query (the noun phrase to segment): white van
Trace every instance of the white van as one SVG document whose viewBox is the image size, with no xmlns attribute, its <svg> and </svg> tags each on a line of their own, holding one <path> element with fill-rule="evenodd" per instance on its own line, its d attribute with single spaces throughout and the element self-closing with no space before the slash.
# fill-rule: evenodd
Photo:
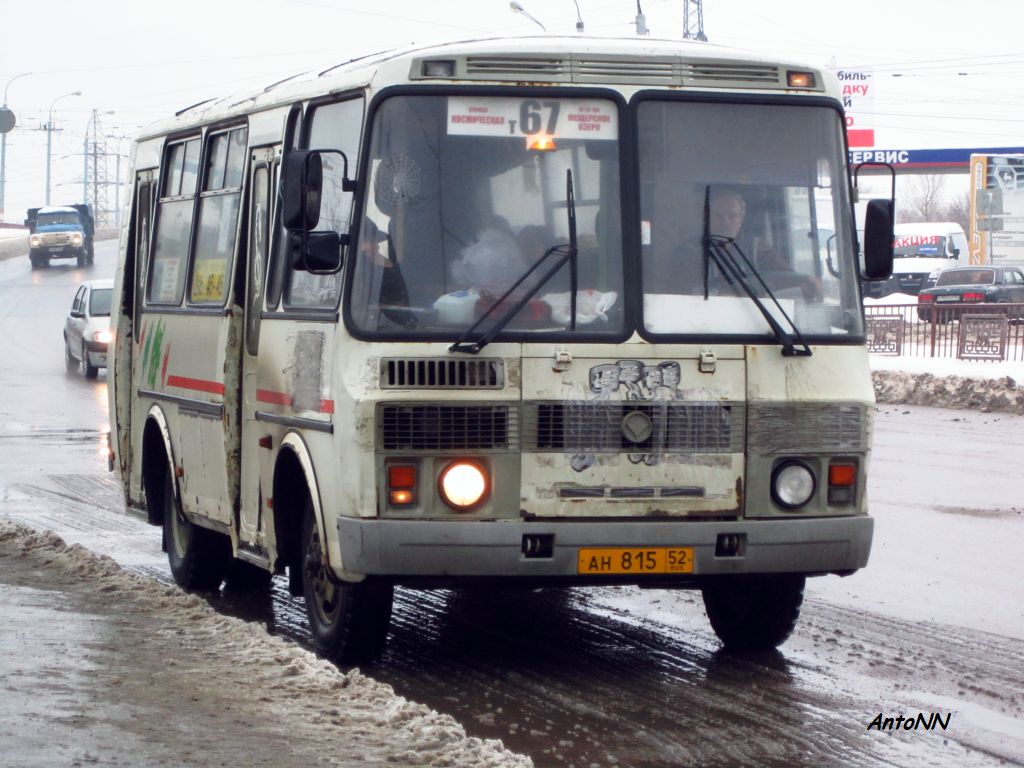
<svg viewBox="0 0 1024 768">
<path fill-rule="evenodd" d="M 916 295 L 921 289 L 932 286 L 939 273 L 946 268 L 969 265 L 968 241 L 961 226 L 953 222 L 924 222 L 918 223 L 897 224 L 894 228 L 894 251 L 893 274 L 888 282 L 875 284 L 876 291 L 881 288 L 880 295 L 898 292 Z"/>
</svg>

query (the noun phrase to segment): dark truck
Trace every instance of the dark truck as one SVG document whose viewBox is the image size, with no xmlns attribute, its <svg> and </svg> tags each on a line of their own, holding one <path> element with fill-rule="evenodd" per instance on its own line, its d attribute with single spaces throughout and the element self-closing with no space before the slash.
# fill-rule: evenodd
<svg viewBox="0 0 1024 768">
<path fill-rule="evenodd" d="M 79 267 L 90 265 L 94 262 L 94 220 L 88 204 L 76 204 L 68 206 L 54 206 L 28 209 L 25 225 L 30 229 L 29 245 L 32 268 L 37 269 L 48 266 L 51 259 L 75 258 Z"/>
</svg>

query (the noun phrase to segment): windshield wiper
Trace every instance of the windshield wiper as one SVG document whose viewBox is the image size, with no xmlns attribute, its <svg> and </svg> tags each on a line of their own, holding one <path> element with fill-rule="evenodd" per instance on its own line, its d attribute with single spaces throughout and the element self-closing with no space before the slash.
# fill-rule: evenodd
<svg viewBox="0 0 1024 768">
<path fill-rule="evenodd" d="M 787 314 L 774 294 L 734 238 L 714 236 L 709 233 L 710 209 L 710 187 L 705 189 L 704 212 L 704 228 L 702 241 L 704 254 L 704 298 L 708 299 L 709 266 L 712 259 L 730 285 L 739 285 L 760 311 L 779 342 L 784 356 L 811 356 L 812 352 L 795 323 Z M 787 331 L 759 295 L 755 286 L 749 280 L 750 275 L 754 277 L 757 283 L 773 304 L 791 330 Z"/>
<path fill-rule="evenodd" d="M 449 347 L 449 351 L 476 354 L 494 339 L 551 278 L 569 261 L 570 267 L 570 330 L 575 330 L 577 310 L 576 303 L 577 284 L 578 280 L 576 216 L 572 175 L 571 169 L 567 169 L 567 192 L 566 201 L 570 243 L 552 246 L 503 294 L 478 318 L 476 322 Z M 468 341 L 480 325 L 496 312 L 517 289 L 555 253 L 561 254 L 557 260 L 532 287 L 526 290 L 490 328 L 473 341 Z"/>
</svg>

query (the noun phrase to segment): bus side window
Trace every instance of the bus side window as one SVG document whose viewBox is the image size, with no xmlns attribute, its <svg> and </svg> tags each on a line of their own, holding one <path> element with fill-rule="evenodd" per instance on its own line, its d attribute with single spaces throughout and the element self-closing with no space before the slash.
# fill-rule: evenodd
<svg viewBox="0 0 1024 768">
<path fill-rule="evenodd" d="M 156 228 L 148 276 L 147 299 L 149 303 L 180 305 L 185 282 L 186 264 L 189 249 L 192 218 L 197 184 L 200 148 L 200 138 L 195 137 L 168 146 L 160 176 L 164 181 L 157 209 Z"/>
<path fill-rule="evenodd" d="M 189 296 L 189 302 L 222 305 L 228 293 L 237 232 L 242 181 L 246 157 L 246 128 L 240 127 L 209 136 L 199 211 Z"/>
<path fill-rule="evenodd" d="M 258 165 L 253 172 L 251 191 L 251 205 L 249 221 L 248 256 L 248 284 L 246 322 L 246 348 L 249 354 L 254 355 L 258 354 L 260 321 L 260 317 L 266 285 L 270 208 L 269 192 L 270 186 L 270 170 L 268 165 Z"/>
</svg>

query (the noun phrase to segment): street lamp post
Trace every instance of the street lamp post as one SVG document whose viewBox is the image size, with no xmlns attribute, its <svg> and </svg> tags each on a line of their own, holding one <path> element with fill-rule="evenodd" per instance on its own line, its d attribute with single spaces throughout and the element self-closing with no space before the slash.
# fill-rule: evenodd
<svg viewBox="0 0 1024 768">
<path fill-rule="evenodd" d="M 5 203 L 5 184 L 6 138 L 7 130 L 0 129 L 0 222 L 4 221 Z M 3 106 L 1 111 L 6 115 L 7 109 L 7 94 L 10 86 L 15 80 L 33 73 L 26 72 L 17 75 L 10 79 L 7 84 L 4 91 Z"/>
<path fill-rule="evenodd" d="M 54 105 L 61 99 L 71 96 L 82 96 L 80 91 L 69 92 L 54 99 L 49 108 L 46 129 L 47 133 L 46 182 L 45 204 L 50 205 L 51 173 L 51 161 L 53 125 L 52 116 Z"/>
</svg>

